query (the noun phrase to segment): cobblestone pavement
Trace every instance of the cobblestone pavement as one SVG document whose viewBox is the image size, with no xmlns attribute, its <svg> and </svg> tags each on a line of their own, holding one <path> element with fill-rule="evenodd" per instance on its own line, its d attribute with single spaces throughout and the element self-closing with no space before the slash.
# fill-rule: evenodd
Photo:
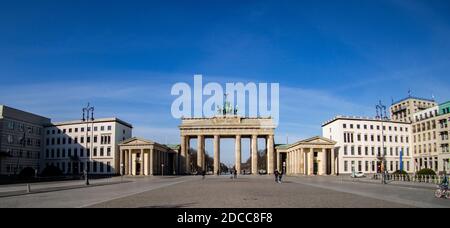
<svg viewBox="0 0 450 228">
<path fill-rule="evenodd" d="M 40 193 L 8 197 L 0 197 L 0 208 L 69 208 L 86 207 L 95 204 L 144 192 L 153 190 L 158 188 L 162 188 L 187 181 L 194 177 L 137 177 L 135 178 L 124 178 L 124 183 L 117 184 L 93 186 L 89 187 L 63 190 L 52 191 Z M 48 188 L 55 188 L 55 183 L 49 183 Z M 63 183 L 63 186 L 70 186 L 70 183 Z M 44 184 L 40 185 L 41 190 L 45 188 Z M 74 183 L 76 184 L 80 181 L 76 181 Z"/>
<path fill-rule="evenodd" d="M 91 207 L 133 207 L 152 208 L 181 207 L 200 207 L 239 208 L 263 208 L 268 207 L 272 208 L 323 207 L 341 208 L 350 207 L 412 207 L 409 205 L 386 201 L 358 195 L 316 187 L 301 183 L 302 179 L 293 177 L 287 178 L 283 184 L 276 184 L 271 177 L 263 177 L 241 176 L 238 180 L 233 180 L 227 177 L 207 177 L 204 181 L 200 177 L 196 180 L 160 189 L 106 202 Z"/>
<path fill-rule="evenodd" d="M 227 208 L 276 208 L 287 207 L 291 208 L 330 207 L 334 208 L 363 207 L 379 208 L 390 207 L 450 207 L 450 200 L 440 199 L 435 199 L 433 195 L 434 189 L 421 187 L 394 185 L 383 185 L 374 183 L 354 182 L 338 177 L 286 177 L 283 184 L 276 184 L 271 176 L 241 176 L 234 181 L 227 176 L 216 177 L 207 176 L 205 180 L 197 176 L 188 176 L 186 177 L 163 177 L 125 178 L 126 183 L 77 189 L 72 189 L 19 196 L 0 198 L 0 207 L 91 207 L 162 208 L 173 207 L 182 208 L 186 207 Z"/>
</svg>

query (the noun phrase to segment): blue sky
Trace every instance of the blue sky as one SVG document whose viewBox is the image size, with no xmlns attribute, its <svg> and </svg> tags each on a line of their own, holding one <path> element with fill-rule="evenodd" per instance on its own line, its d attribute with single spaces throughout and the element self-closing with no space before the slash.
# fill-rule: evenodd
<svg viewBox="0 0 450 228">
<path fill-rule="evenodd" d="M 99 117 L 116 116 L 135 125 L 134 135 L 169 143 L 179 143 L 178 121 L 170 116 L 170 106 L 175 97 L 170 97 L 170 87 L 177 82 L 192 83 L 194 74 L 202 74 L 205 80 L 215 82 L 280 82 L 280 124 L 277 130 L 276 143 L 285 143 L 288 135 L 290 141 L 321 134 L 320 124 L 338 114 L 371 116 L 375 113 L 374 106 L 380 99 L 386 104 L 405 97 L 409 88 L 415 96 L 430 98 L 433 94 L 440 103 L 450 99 L 449 81 L 450 58 L 450 2 L 446 0 L 342 1 L 149 1 L 68 1 L 42 1 L 4 0 L 0 8 L 0 103 L 48 116 L 57 121 L 79 118 L 82 106 L 89 102 L 93 103 Z M 231 147 L 232 142 L 226 142 L 224 148 Z M 223 160 L 233 160 L 227 155 L 223 155 Z"/>
</svg>

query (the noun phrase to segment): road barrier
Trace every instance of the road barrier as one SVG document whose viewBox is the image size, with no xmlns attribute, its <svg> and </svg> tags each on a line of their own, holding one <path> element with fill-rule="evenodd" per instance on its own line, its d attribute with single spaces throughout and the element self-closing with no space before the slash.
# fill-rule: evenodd
<svg viewBox="0 0 450 228">
<path fill-rule="evenodd" d="M 444 180 L 444 175 L 412 175 L 392 174 L 387 174 L 386 176 L 386 180 L 391 181 L 395 181 L 412 182 L 421 183 L 438 184 L 442 183 L 443 178 Z M 371 178 L 376 180 L 380 180 L 383 178 L 383 174 L 373 174 L 375 175 Z"/>
</svg>

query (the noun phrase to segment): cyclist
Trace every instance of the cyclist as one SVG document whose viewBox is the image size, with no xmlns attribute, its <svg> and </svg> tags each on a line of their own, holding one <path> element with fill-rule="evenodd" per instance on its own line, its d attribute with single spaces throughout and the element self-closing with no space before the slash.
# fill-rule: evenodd
<svg viewBox="0 0 450 228">
<path fill-rule="evenodd" d="M 440 185 L 440 188 L 443 190 L 448 190 L 448 187 L 449 183 L 448 178 L 446 174 L 444 174 L 444 177 Z"/>
</svg>

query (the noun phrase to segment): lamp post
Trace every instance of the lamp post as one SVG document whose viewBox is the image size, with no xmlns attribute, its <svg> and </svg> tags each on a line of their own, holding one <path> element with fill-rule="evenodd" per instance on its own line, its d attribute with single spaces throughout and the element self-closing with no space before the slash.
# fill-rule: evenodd
<svg viewBox="0 0 450 228">
<path fill-rule="evenodd" d="M 89 176 L 88 178 L 90 164 L 90 160 L 91 152 L 90 150 L 92 147 L 93 138 L 90 139 L 91 145 L 89 148 L 88 143 L 88 138 L 89 130 L 88 132 L 89 126 L 89 122 L 91 122 L 93 127 L 94 115 L 94 107 L 91 107 L 89 102 L 88 105 L 84 108 L 82 110 L 83 116 L 82 121 L 86 123 L 86 147 L 87 159 L 86 163 L 85 172 L 86 185 L 89 185 Z M 92 131 L 93 131 L 93 129 L 89 129 Z"/>
<path fill-rule="evenodd" d="M 385 145 L 384 134 L 384 121 L 388 120 L 386 108 L 386 106 L 381 103 L 381 99 L 379 102 L 380 103 L 376 105 L 376 114 L 377 112 L 376 118 L 380 120 L 381 120 L 381 128 L 382 136 L 381 134 L 382 148 L 382 155 L 381 153 L 378 157 L 378 160 L 382 163 L 381 168 L 382 176 L 383 174 L 382 182 L 383 184 L 387 183 L 385 181 L 386 157 Z"/>
</svg>

